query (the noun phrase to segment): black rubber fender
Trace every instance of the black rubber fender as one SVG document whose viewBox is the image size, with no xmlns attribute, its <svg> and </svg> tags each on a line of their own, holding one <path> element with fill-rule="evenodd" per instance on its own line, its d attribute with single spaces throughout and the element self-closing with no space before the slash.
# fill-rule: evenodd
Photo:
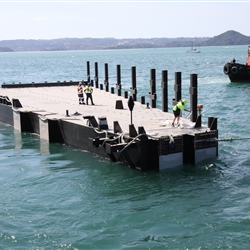
<svg viewBox="0 0 250 250">
<path fill-rule="evenodd" d="M 230 68 L 229 64 L 225 64 L 224 67 L 224 72 L 225 74 L 229 74 L 230 72 Z"/>
<path fill-rule="evenodd" d="M 231 69 L 231 73 L 233 74 L 237 74 L 238 72 L 238 68 L 235 66 L 234 65 Z"/>
</svg>

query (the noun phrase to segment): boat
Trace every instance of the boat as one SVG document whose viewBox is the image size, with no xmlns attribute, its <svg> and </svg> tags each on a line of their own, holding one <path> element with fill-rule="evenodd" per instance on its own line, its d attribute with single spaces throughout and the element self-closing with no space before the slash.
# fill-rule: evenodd
<svg viewBox="0 0 250 250">
<path fill-rule="evenodd" d="M 191 49 L 186 52 L 188 53 L 200 53 L 201 51 L 195 48 L 191 48 Z"/>
<path fill-rule="evenodd" d="M 224 74 L 228 75 L 229 78 L 231 82 L 249 82 L 250 84 L 250 45 L 248 45 L 248 54 L 247 59 L 245 64 L 237 63 L 234 57 L 233 60 L 225 64 L 223 69 L 224 73 Z"/>
<path fill-rule="evenodd" d="M 190 53 L 200 53 L 201 51 L 195 47 L 194 47 L 192 43 L 191 49 L 185 52 Z"/>
</svg>

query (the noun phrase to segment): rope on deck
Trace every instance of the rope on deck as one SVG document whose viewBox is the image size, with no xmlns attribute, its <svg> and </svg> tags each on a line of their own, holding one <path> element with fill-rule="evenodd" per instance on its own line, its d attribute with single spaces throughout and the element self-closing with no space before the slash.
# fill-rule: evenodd
<svg viewBox="0 0 250 250">
<path fill-rule="evenodd" d="M 134 138 L 132 139 L 134 140 L 132 140 L 123 148 L 119 151 L 120 153 L 126 149 L 130 145 L 140 137 L 145 136 L 149 137 L 150 138 L 155 140 L 159 138 L 156 138 L 156 137 L 146 134 L 147 133 L 143 133 L 138 135 Z M 174 139 L 172 135 L 170 135 L 169 138 L 170 139 L 170 143 L 174 143 Z"/>
</svg>

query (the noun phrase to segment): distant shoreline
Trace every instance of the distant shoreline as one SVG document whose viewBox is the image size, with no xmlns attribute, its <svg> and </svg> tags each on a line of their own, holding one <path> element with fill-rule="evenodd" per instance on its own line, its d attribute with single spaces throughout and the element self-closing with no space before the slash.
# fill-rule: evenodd
<svg viewBox="0 0 250 250">
<path fill-rule="evenodd" d="M 185 47 L 218 46 L 245 45 L 250 44 L 250 37 L 243 35 L 238 32 L 231 30 L 214 37 L 197 37 L 193 38 L 188 37 L 174 38 L 139 38 L 131 39 L 101 38 L 63 38 L 47 40 L 22 39 L 12 40 L 6 40 L 0 41 L 0 52 L 7 52 L 30 51 L 52 51 L 93 50 L 128 49 L 151 48 L 166 48 L 181 47 Z"/>
</svg>

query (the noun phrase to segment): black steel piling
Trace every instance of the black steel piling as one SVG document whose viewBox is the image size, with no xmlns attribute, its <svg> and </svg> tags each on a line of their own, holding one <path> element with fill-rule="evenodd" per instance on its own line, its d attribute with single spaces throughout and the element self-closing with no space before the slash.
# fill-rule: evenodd
<svg viewBox="0 0 250 250">
<path fill-rule="evenodd" d="M 162 73 L 162 85 L 161 83 L 162 91 L 162 111 L 164 112 L 168 112 L 168 72 L 167 70 L 163 70 Z"/>
<path fill-rule="evenodd" d="M 190 92 L 189 90 L 190 96 L 190 104 L 191 114 L 190 119 L 192 122 L 196 122 L 197 118 L 197 87 L 197 74 L 191 74 L 190 77 Z"/>
<path fill-rule="evenodd" d="M 105 78 L 104 83 L 106 92 L 110 91 L 109 90 L 109 84 L 108 69 L 108 63 L 105 63 Z"/>
<path fill-rule="evenodd" d="M 99 88 L 99 84 L 98 73 L 98 62 L 95 62 L 95 87 L 98 88 Z"/>
<path fill-rule="evenodd" d="M 117 85 L 116 83 L 117 95 L 120 96 L 121 96 L 121 66 L 119 65 L 117 65 Z"/>
<path fill-rule="evenodd" d="M 137 96 L 136 81 L 136 68 L 134 65 L 131 69 L 132 75 L 132 87 L 130 89 L 132 96 L 133 100 L 136 101 L 137 101 Z"/>
<path fill-rule="evenodd" d="M 156 108 L 156 101 L 157 97 L 156 92 L 156 71 L 155 69 L 151 69 L 150 72 L 150 89 L 151 89 L 149 93 L 149 96 L 151 100 L 151 106 L 152 108 Z"/>
<path fill-rule="evenodd" d="M 175 72 L 175 84 L 174 88 L 175 92 L 175 100 L 174 98 L 175 103 L 174 104 L 178 103 L 182 98 L 182 90 L 181 92 L 182 88 L 181 89 L 182 81 L 182 73 L 180 72 Z"/>
<path fill-rule="evenodd" d="M 87 80 L 90 84 L 90 78 L 91 80 L 90 75 L 90 63 L 91 62 L 87 61 Z"/>
</svg>

